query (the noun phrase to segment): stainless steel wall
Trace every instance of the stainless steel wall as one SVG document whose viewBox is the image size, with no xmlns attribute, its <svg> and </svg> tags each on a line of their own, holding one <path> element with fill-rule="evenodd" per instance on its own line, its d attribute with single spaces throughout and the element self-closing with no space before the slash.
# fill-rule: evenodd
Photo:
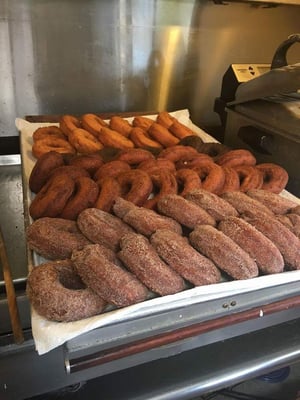
<svg viewBox="0 0 300 400">
<path fill-rule="evenodd" d="M 237 3 L 217 6 L 213 1 L 169 0 L 0 0 L 0 136 L 10 136 L 18 134 L 14 126 L 15 117 L 22 117 L 28 114 L 53 114 L 113 111 L 170 110 L 189 107 L 193 121 L 204 127 L 219 124 L 218 116 L 213 111 L 214 98 L 220 94 L 222 76 L 230 63 L 258 62 L 270 63 L 277 46 L 291 34 L 300 31 L 300 6 L 263 7 Z M 300 62 L 299 47 L 295 46 L 288 54 L 290 62 Z"/>
</svg>

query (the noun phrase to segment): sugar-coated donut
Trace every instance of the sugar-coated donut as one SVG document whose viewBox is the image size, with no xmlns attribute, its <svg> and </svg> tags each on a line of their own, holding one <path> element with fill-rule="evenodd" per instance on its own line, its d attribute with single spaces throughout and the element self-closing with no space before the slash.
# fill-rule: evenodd
<svg viewBox="0 0 300 400">
<path fill-rule="evenodd" d="M 105 302 L 93 291 L 85 286 L 77 273 L 75 273 L 72 263 L 69 259 L 61 261 L 45 263 L 33 268 L 28 277 L 26 291 L 29 299 L 34 309 L 42 316 L 51 321 L 64 322 L 69 322 L 84 319 L 101 313 L 105 306 Z"/>
</svg>

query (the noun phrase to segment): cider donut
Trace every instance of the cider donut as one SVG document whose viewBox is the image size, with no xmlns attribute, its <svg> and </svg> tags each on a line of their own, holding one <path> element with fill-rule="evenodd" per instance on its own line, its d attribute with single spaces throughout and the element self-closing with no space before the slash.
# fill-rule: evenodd
<svg viewBox="0 0 300 400">
<path fill-rule="evenodd" d="M 99 188 L 99 193 L 98 197 L 95 202 L 94 207 L 102 210 L 107 212 L 111 212 L 113 206 L 117 198 L 121 197 L 121 186 L 115 178 L 109 176 L 96 181 Z"/>
<path fill-rule="evenodd" d="M 225 179 L 225 175 L 222 167 L 217 164 L 213 162 L 209 162 L 201 161 L 203 162 L 198 162 L 197 166 L 192 169 L 197 172 L 201 180 L 203 190 L 204 189 L 210 191 L 217 194 L 220 193 L 224 185 Z"/>
<path fill-rule="evenodd" d="M 179 143 L 179 139 L 168 130 L 161 125 L 155 122 L 150 126 L 150 127 L 147 132 L 149 133 L 150 137 L 160 143 L 162 146 L 166 147 L 173 146 Z"/>
<path fill-rule="evenodd" d="M 69 135 L 69 140 L 72 145 L 79 153 L 84 154 L 90 154 L 95 153 L 102 149 L 103 147 L 102 143 L 90 133 L 86 130 L 81 128 L 75 128 Z"/>
<path fill-rule="evenodd" d="M 199 152 L 202 153 L 206 154 L 213 158 L 215 161 L 222 155 L 230 151 L 230 148 L 220 143 L 210 142 L 205 142 L 207 143 L 202 143 L 199 147 Z"/>
<path fill-rule="evenodd" d="M 276 164 L 270 163 L 257 164 L 256 168 L 263 174 L 263 184 L 261 188 L 268 191 L 279 194 L 286 186 L 288 182 L 289 176 L 287 171 L 282 167 Z"/>
<path fill-rule="evenodd" d="M 155 158 L 153 154 L 149 151 L 144 149 L 134 148 L 133 149 L 121 150 L 119 154 L 117 155 L 116 159 L 119 160 L 127 162 L 130 165 L 134 167 L 144 161 L 149 160 L 154 160 Z"/>
<path fill-rule="evenodd" d="M 94 174 L 104 163 L 100 154 L 94 153 L 95 154 L 90 154 L 84 155 L 80 154 L 70 158 L 67 162 L 68 165 L 72 166 L 76 166 L 82 168 L 88 172 L 92 177 Z"/>
<path fill-rule="evenodd" d="M 155 121 L 147 117 L 141 116 L 135 116 L 132 122 L 133 127 L 138 127 L 144 130 L 144 131 L 148 131 L 148 130 Z"/>
<path fill-rule="evenodd" d="M 193 169 L 197 167 L 198 165 L 202 166 L 204 162 L 205 163 L 212 163 L 214 162 L 212 158 L 208 155 L 203 153 L 193 154 L 191 152 L 190 156 L 187 155 L 175 163 L 175 165 L 177 170 L 184 168 Z"/>
<path fill-rule="evenodd" d="M 91 178 L 87 177 L 80 177 L 75 180 L 75 186 L 74 191 L 72 195 L 68 200 L 65 206 L 59 216 L 65 219 L 76 220 L 80 212 L 87 208 L 92 207 L 97 199 L 99 191 L 99 188 L 96 182 L 94 182 Z"/>
<path fill-rule="evenodd" d="M 160 112 L 159 112 L 156 118 L 156 122 L 160 124 L 166 128 L 169 129 L 169 128 L 173 123 L 176 119 L 176 118 L 172 116 L 166 111 L 162 111 Z"/>
<path fill-rule="evenodd" d="M 129 137 L 135 145 L 137 147 L 141 148 L 158 149 L 162 149 L 163 147 L 159 142 L 152 139 L 150 137 L 145 130 L 139 127 L 133 127 L 131 131 Z"/>
<path fill-rule="evenodd" d="M 87 113 L 87 114 L 82 115 L 81 119 L 83 128 L 90 133 L 95 137 L 98 138 L 99 134 L 100 130 L 101 132 L 102 127 L 108 127 L 108 125 L 103 119 L 96 115 L 91 113 Z"/>
<path fill-rule="evenodd" d="M 178 187 L 178 194 L 184 197 L 187 194 L 192 191 L 192 190 L 201 188 L 202 185 L 201 180 L 197 172 L 191 169 L 181 169 L 177 171 L 176 172 L 175 176 L 177 181 Z"/>
<path fill-rule="evenodd" d="M 69 260 L 45 263 L 33 268 L 28 277 L 26 292 L 30 302 L 38 314 L 49 320 L 59 322 L 68 322 L 75 321 L 90 317 L 101 313 L 105 306 L 105 302 L 93 291 L 84 285 L 78 274 L 74 270 L 71 260 Z"/>
<path fill-rule="evenodd" d="M 125 149 L 132 148 L 134 147 L 134 143 L 128 138 L 124 136 L 118 132 L 107 127 L 102 127 L 100 132 L 98 136 L 98 138 L 104 146 L 112 147 L 120 149 Z"/>
<path fill-rule="evenodd" d="M 115 178 L 116 177 L 121 173 L 126 171 L 130 171 L 131 169 L 130 165 L 126 162 L 121 160 L 114 160 L 106 163 L 99 168 L 96 172 L 93 177 L 94 180 L 97 181 L 104 178 L 109 177 Z"/>
<path fill-rule="evenodd" d="M 74 191 L 75 184 L 74 180 L 65 174 L 60 174 L 59 176 L 55 176 L 49 179 L 48 181 L 36 195 L 32 201 L 29 207 L 29 211 L 30 215 L 33 219 L 37 219 L 43 217 L 57 217 L 61 213 L 67 202 L 72 195 Z"/>
<path fill-rule="evenodd" d="M 143 207 L 151 209 L 156 209 L 158 201 L 163 197 L 170 194 L 177 194 L 178 187 L 175 175 L 167 170 L 161 170 L 150 174 L 153 185 L 153 196 L 145 201 L 143 204 Z"/>
<path fill-rule="evenodd" d="M 91 243 L 80 231 L 75 221 L 67 220 L 60 218 L 52 218 L 45 217 L 38 219 L 26 228 L 26 240 L 29 248 L 48 260 L 60 260 L 70 258 L 73 250 L 78 250 Z"/>
<path fill-rule="evenodd" d="M 263 189 L 253 189 L 246 192 L 247 195 L 263 204 L 275 214 L 281 214 L 279 215 L 285 214 L 289 212 L 293 212 L 294 207 L 298 206 L 298 203 L 295 202 L 276 193 L 267 191 Z"/>
<path fill-rule="evenodd" d="M 240 187 L 240 180 L 239 176 L 237 172 L 234 168 L 230 167 L 222 166 L 222 167 L 225 177 L 224 185 L 218 194 L 220 195 L 223 193 L 233 191 L 238 191 Z"/>
<path fill-rule="evenodd" d="M 72 115 L 64 115 L 60 118 L 59 125 L 60 129 L 62 130 L 64 134 L 68 137 L 71 132 L 76 129 L 81 127 L 81 123 L 79 119 Z"/>
<path fill-rule="evenodd" d="M 186 137 L 195 135 L 195 133 L 189 128 L 188 127 L 177 120 L 176 120 L 170 125 L 169 130 L 172 134 L 180 140 Z"/>
<path fill-rule="evenodd" d="M 254 166 L 256 163 L 256 159 L 254 155 L 249 151 L 245 149 L 235 149 L 229 151 L 222 155 L 218 157 L 216 161 L 219 165 L 224 166 L 233 167 L 239 165 L 249 165 Z"/>
<path fill-rule="evenodd" d="M 119 116 L 112 116 L 109 124 L 110 129 L 114 130 L 126 137 L 129 137 L 132 127 L 132 126 L 128 121 L 123 118 Z"/>
<path fill-rule="evenodd" d="M 47 181 L 50 174 L 53 170 L 59 167 L 64 165 L 64 161 L 63 156 L 59 153 L 54 151 L 50 151 L 42 155 L 36 162 L 30 174 L 29 179 L 29 187 L 32 192 L 37 193 L 44 185 Z"/>
<path fill-rule="evenodd" d="M 203 142 L 203 141 L 200 137 L 196 135 L 191 135 L 193 136 L 187 136 L 180 140 L 179 145 L 189 146 L 195 148 L 199 153 Z"/>
<path fill-rule="evenodd" d="M 62 154 L 75 154 L 76 150 L 66 139 L 62 139 L 57 137 L 46 136 L 48 137 L 45 137 L 35 141 L 32 146 L 32 153 L 34 157 L 38 159 L 39 158 L 44 154 L 51 151 L 55 151 Z"/>
<path fill-rule="evenodd" d="M 207 225 L 199 225 L 190 233 L 189 238 L 190 242 L 194 248 L 214 262 L 217 266 L 219 268 L 234 279 L 239 280 L 252 278 L 258 276 L 259 271 L 256 263 L 253 258 L 230 238 L 213 226 Z"/>
<path fill-rule="evenodd" d="M 32 137 L 34 142 L 35 141 L 42 139 L 46 137 L 58 138 L 61 139 L 66 140 L 66 137 L 60 128 L 56 126 L 49 126 L 45 127 L 41 127 L 34 131 Z"/>
<path fill-rule="evenodd" d="M 245 165 L 239 165 L 234 167 L 233 167 L 238 174 L 240 182 L 239 190 L 243 192 L 247 192 L 248 190 L 255 189 L 259 189 L 262 187 L 263 183 L 263 175 L 255 166 Z"/>
<path fill-rule="evenodd" d="M 164 149 L 159 153 L 158 158 L 164 158 L 169 160 L 175 163 L 179 161 L 185 162 L 183 161 L 188 160 L 189 160 L 195 157 L 199 154 L 197 150 L 192 147 L 188 146 L 178 145 L 174 145 L 176 146 L 171 146 Z"/>
<path fill-rule="evenodd" d="M 206 224 L 214 226 L 216 225 L 215 219 L 210 215 L 201 207 L 179 195 L 174 194 L 170 194 L 160 198 L 157 203 L 157 208 L 160 213 L 174 219 L 175 220 L 182 225 L 190 229 L 194 229 L 196 225 L 201 224 Z"/>
<path fill-rule="evenodd" d="M 74 180 L 80 177 L 90 177 L 90 176 L 87 170 L 75 165 L 63 165 L 52 170 L 49 175 L 49 179 L 61 175 L 68 175 L 68 177 L 73 179 Z"/>
<path fill-rule="evenodd" d="M 158 158 L 156 159 L 143 161 L 138 165 L 138 169 L 142 170 L 146 172 L 150 175 L 157 174 L 155 173 L 160 173 L 161 170 L 165 170 L 175 174 L 176 170 L 175 164 L 171 161 L 163 158 Z"/>
<path fill-rule="evenodd" d="M 143 205 L 149 196 L 152 191 L 153 187 L 152 181 L 149 175 L 145 172 L 139 169 L 135 169 L 118 174 L 116 178 L 117 182 L 120 184 L 122 196 L 121 197 L 139 206 Z"/>
<path fill-rule="evenodd" d="M 91 288 L 94 292 L 108 303 L 113 304 L 118 307 L 124 307 L 146 300 L 148 294 L 148 290 L 134 275 L 109 259 L 103 254 L 102 247 L 97 244 L 90 245 L 81 250 L 73 252 L 72 257 L 74 268 L 86 285 Z"/>
</svg>

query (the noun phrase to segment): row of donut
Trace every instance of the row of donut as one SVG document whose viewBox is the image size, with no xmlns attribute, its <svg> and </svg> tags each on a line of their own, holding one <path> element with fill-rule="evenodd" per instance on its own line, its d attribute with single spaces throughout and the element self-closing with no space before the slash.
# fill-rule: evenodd
<svg viewBox="0 0 300 400">
<path fill-rule="evenodd" d="M 195 189 L 184 197 L 172 194 L 162 197 L 158 202 L 158 212 L 134 204 L 119 197 L 115 201 L 112 214 L 92 207 L 82 211 L 76 221 L 68 221 L 58 218 L 40 218 L 27 228 L 26 235 L 29 247 L 50 261 L 33 268 L 28 277 L 27 290 L 30 301 L 37 312 L 46 318 L 57 321 L 72 321 L 98 314 L 106 310 L 108 304 L 117 307 L 123 307 L 146 300 L 156 295 L 162 296 L 173 294 L 192 287 L 220 282 L 222 273 L 229 279 L 248 279 L 263 274 L 281 273 L 285 268 L 291 270 L 300 269 L 300 205 L 273 193 L 257 189 L 246 192 L 228 192 L 220 196 L 202 189 Z"/>
<path fill-rule="evenodd" d="M 275 164 L 256 164 L 256 158 L 248 150 L 230 150 L 214 159 L 205 153 L 200 153 L 194 148 L 190 146 L 176 145 L 163 150 L 156 159 L 151 152 L 143 149 L 131 149 L 118 152 L 114 159 L 105 163 L 99 154 L 74 156 L 66 159 L 60 153 L 54 152 L 46 153 L 38 159 L 31 173 L 29 180 L 29 187 L 36 194 L 29 207 L 30 214 L 33 219 L 44 217 L 59 217 L 67 219 L 76 219 L 79 213 L 85 208 L 94 207 L 110 212 L 115 199 L 120 196 L 139 206 L 155 209 L 158 199 L 167 194 L 179 194 L 183 196 L 192 189 L 202 188 L 217 194 L 234 190 L 245 191 L 260 188 L 278 193 L 284 189 L 288 179 L 288 174 L 283 168 Z"/>
<path fill-rule="evenodd" d="M 110 118 L 109 122 L 106 122 L 101 118 L 95 114 L 85 114 L 78 118 L 72 115 L 63 115 L 59 122 L 59 126 L 50 125 L 45 127 L 38 128 L 33 134 L 33 140 L 32 153 L 37 159 L 46 152 L 53 150 L 65 154 L 92 154 L 100 150 L 105 147 L 111 147 L 121 149 L 136 148 L 148 148 L 157 150 L 178 144 L 180 140 L 189 136 L 195 136 L 195 133 L 189 128 L 167 112 L 159 112 L 155 120 L 144 116 L 137 116 L 133 118 L 132 124 L 125 119 L 117 115 Z"/>
</svg>

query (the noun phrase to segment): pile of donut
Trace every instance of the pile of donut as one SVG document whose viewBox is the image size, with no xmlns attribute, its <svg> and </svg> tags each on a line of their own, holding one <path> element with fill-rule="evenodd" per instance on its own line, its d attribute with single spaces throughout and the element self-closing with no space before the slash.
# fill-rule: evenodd
<svg viewBox="0 0 300 400">
<path fill-rule="evenodd" d="M 266 274 L 280 273 L 285 270 L 300 269 L 300 205 L 279 195 L 287 184 L 288 174 L 281 166 L 272 163 L 258 164 L 252 152 L 241 149 L 233 150 L 219 143 L 206 143 L 168 113 L 164 112 L 158 115 L 156 122 L 145 117 L 136 117 L 127 136 L 119 133 L 121 126 L 129 128 L 127 121 L 119 117 L 111 119 L 109 125 L 96 116 L 89 114 L 79 120 L 71 116 L 64 116 L 56 133 L 44 127 L 34 133 L 33 154 L 38 158 L 29 177 L 29 187 L 35 195 L 29 207 L 30 214 L 34 221 L 25 231 L 29 248 L 48 260 L 30 271 L 27 282 L 27 294 L 36 311 L 48 320 L 69 322 L 100 314 L 114 307 L 124 307 L 158 296 L 170 295 L 195 286 L 217 283 L 223 279 L 247 279 Z M 162 144 L 161 136 L 165 137 L 166 130 L 155 138 L 148 133 L 153 124 L 156 132 L 164 127 L 173 139 Z M 121 147 L 125 140 L 133 141 L 134 145 Z M 94 127 L 93 139 L 85 133 Z M 93 150 L 87 138 L 96 144 Z M 111 141 L 105 141 L 106 132 Z M 70 147 L 66 146 L 59 140 L 64 140 Z M 107 131 L 115 131 L 110 136 Z"/>
</svg>

